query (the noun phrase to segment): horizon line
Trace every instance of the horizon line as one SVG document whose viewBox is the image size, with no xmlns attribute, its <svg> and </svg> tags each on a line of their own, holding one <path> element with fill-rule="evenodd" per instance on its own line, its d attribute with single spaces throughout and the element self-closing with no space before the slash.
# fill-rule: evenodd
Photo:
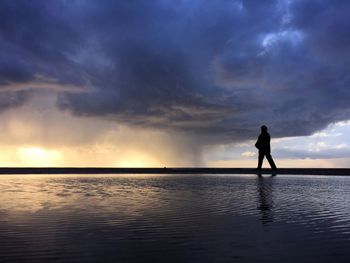
<svg viewBox="0 0 350 263">
<path fill-rule="evenodd" d="M 350 175 L 350 168 L 279 168 L 275 169 L 265 168 L 258 170 L 254 168 L 238 168 L 216 167 L 0 167 L 0 174 L 268 174 L 279 175 L 283 174 L 298 175 Z"/>
</svg>

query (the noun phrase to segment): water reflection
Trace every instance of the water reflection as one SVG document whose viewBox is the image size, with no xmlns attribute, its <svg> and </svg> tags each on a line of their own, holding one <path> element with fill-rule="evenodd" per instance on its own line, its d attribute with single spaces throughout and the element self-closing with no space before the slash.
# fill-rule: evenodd
<svg viewBox="0 0 350 263">
<path fill-rule="evenodd" d="M 273 183 L 275 174 L 274 174 L 269 177 L 265 177 L 261 175 L 263 174 L 258 174 L 257 181 L 258 202 L 258 206 L 257 208 L 260 212 L 261 217 L 260 218 L 263 224 L 267 224 L 274 221 L 274 217 L 273 208 L 274 205 L 273 200 Z"/>
<path fill-rule="evenodd" d="M 61 262 L 240 262 L 333 262 L 346 261 L 350 256 L 348 248 L 350 244 L 350 178 L 343 177 L 271 176 L 241 175 L 117 175 L 113 176 L 89 175 L 72 176 L 62 175 L 12 176 L 0 176 L 0 262 L 46 262 L 50 261 Z"/>
</svg>

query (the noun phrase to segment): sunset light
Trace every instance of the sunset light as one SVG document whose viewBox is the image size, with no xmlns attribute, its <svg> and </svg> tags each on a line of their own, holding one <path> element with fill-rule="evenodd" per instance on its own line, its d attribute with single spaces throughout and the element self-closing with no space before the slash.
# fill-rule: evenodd
<svg viewBox="0 0 350 263">
<path fill-rule="evenodd" d="M 36 147 L 22 147 L 18 149 L 18 160 L 21 165 L 26 166 L 39 166 L 37 167 L 43 166 L 41 167 L 48 166 L 55 166 L 59 165 L 62 161 L 63 157 L 63 154 L 57 151 L 51 150 L 47 150 L 42 148 Z"/>
</svg>

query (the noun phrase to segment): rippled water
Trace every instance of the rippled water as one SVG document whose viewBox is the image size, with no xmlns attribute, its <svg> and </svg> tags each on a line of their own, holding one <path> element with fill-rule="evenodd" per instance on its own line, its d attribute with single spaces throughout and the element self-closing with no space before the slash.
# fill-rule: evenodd
<svg viewBox="0 0 350 263">
<path fill-rule="evenodd" d="M 34 261 L 87 262 L 248 262 L 265 261 L 288 262 L 333 262 L 350 261 L 350 178 L 344 177 L 309 176 L 267 176 L 259 177 L 255 175 L 118 175 L 114 176 L 86 175 L 2 175 L 0 179 L 0 262 Z"/>
</svg>

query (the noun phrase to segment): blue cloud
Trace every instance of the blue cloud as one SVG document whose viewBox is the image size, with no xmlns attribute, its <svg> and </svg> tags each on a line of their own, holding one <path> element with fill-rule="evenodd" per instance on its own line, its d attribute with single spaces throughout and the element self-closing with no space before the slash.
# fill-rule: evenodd
<svg viewBox="0 0 350 263">
<path fill-rule="evenodd" d="M 350 10 L 349 1 L 320 0 L 306 1 L 184 1 L 88 1 L 5 1 L 0 2 L 0 44 L 2 51 L 0 65 L 0 88 L 8 87 L 10 83 L 29 83 L 41 76 L 55 80 L 63 86 L 72 84 L 87 89 L 81 93 L 72 93 L 63 88 L 56 105 L 61 109 L 70 111 L 77 116 L 113 116 L 115 120 L 135 125 L 177 130 L 205 137 L 206 142 L 219 141 L 237 141 L 254 138 L 258 127 L 263 123 L 267 124 L 278 137 L 307 135 L 325 127 L 330 123 L 350 118 L 349 90 L 350 78 L 348 73 L 350 44 L 348 14 Z"/>
</svg>

